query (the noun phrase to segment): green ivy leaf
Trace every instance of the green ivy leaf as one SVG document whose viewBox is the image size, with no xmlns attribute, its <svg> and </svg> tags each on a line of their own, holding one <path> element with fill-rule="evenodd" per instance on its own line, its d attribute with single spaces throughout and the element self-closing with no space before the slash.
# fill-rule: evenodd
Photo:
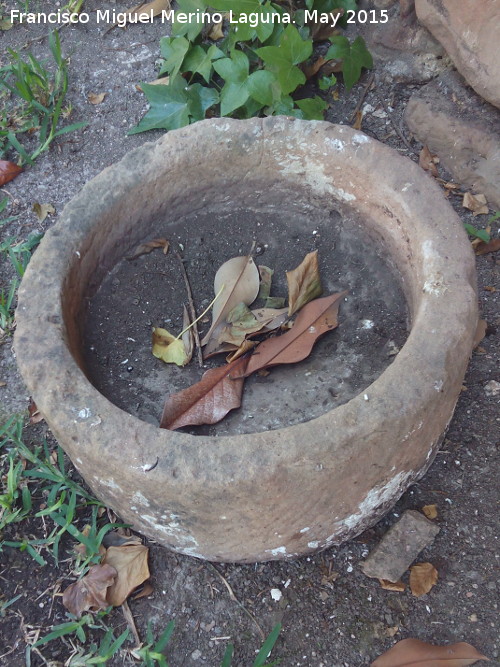
<svg viewBox="0 0 500 667">
<path fill-rule="evenodd" d="M 225 54 L 215 45 L 210 46 L 207 51 L 203 46 L 197 45 L 189 50 L 184 60 L 183 67 L 183 71 L 191 72 L 193 74 L 200 74 L 208 84 L 209 83 L 212 71 L 213 61 L 224 57 Z"/>
<path fill-rule="evenodd" d="M 313 98 L 307 98 L 295 101 L 296 104 L 302 111 L 304 115 L 303 117 L 308 120 L 323 120 L 325 111 L 328 107 L 328 105 L 320 96 L 316 96 Z"/>
<path fill-rule="evenodd" d="M 282 34 L 279 46 L 266 46 L 256 49 L 256 53 L 264 62 L 269 69 L 275 73 L 284 94 L 292 93 L 297 87 L 305 82 L 306 78 L 302 71 L 295 65 L 304 61 L 312 54 L 312 40 L 303 40 L 294 26 L 289 25 Z"/>
<path fill-rule="evenodd" d="M 333 59 L 342 61 L 342 71 L 346 90 L 349 92 L 361 76 L 362 67 L 369 68 L 373 67 L 373 61 L 371 56 L 362 37 L 358 36 L 351 45 L 346 37 L 342 36 L 336 36 L 331 39 L 332 43 L 325 57 L 328 60 Z"/>
<path fill-rule="evenodd" d="M 191 21 L 184 23 L 179 22 L 175 18 L 177 12 L 174 12 L 174 19 L 172 23 L 172 36 L 186 36 L 192 43 L 201 33 L 204 26 L 203 22 Z M 177 0 L 177 8 L 178 12 L 186 13 L 195 12 L 204 12 L 211 3 L 208 3 L 203 0 Z"/>
<path fill-rule="evenodd" d="M 372 56 L 368 50 L 365 43 L 364 39 L 359 35 L 354 41 L 351 47 L 351 56 L 360 63 L 361 66 L 370 69 L 373 67 L 373 60 Z"/>
<path fill-rule="evenodd" d="M 319 79 L 318 83 L 320 90 L 328 90 L 332 87 L 337 83 L 337 79 L 335 75 L 331 74 L 330 76 L 324 76 Z"/>
<path fill-rule="evenodd" d="M 160 48 L 162 57 L 165 59 L 160 71 L 160 75 L 167 73 L 173 78 L 175 78 L 182 66 L 185 57 L 191 46 L 190 42 L 185 37 L 178 37 L 174 38 L 170 37 L 165 37 L 160 40 Z"/>
<path fill-rule="evenodd" d="M 258 11 L 261 6 L 259 0 L 210 0 L 210 6 L 219 11 L 226 12 L 232 11 L 235 16 L 241 13 L 248 13 Z"/>
<path fill-rule="evenodd" d="M 189 124 L 193 120 L 200 120 L 205 117 L 206 110 L 218 101 L 217 91 L 205 87 L 200 84 L 196 84 L 192 86 L 186 86 L 186 81 L 182 77 L 178 77 L 166 85 L 159 85 L 142 84 L 141 86 L 150 104 L 150 108 L 145 117 L 140 121 L 138 125 L 130 130 L 128 134 L 134 134 L 153 129 L 163 129 L 170 130 L 179 128 Z"/>
<path fill-rule="evenodd" d="M 343 60 L 350 55 L 351 51 L 351 46 L 349 40 L 345 36 L 337 35 L 331 38 L 331 45 L 328 50 L 325 57 L 326 60 Z"/>
<path fill-rule="evenodd" d="M 230 58 L 224 58 L 214 61 L 213 66 L 217 73 L 224 79 L 225 83 L 220 95 L 221 105 L 221 115 L 225 116 L 240 107 L 247 101 L 249 94 L 247 83 L 249 72 L 249 61 L 247 56 L 241 51 L 234 51 Z"/>
<path fill-rule="evenodd" d="M 279 98 L 279 92 L 276 91 L 277 85 L 277 81 L 275 76 L 272 72 L 265 70 L 259 70 L 252 73 L 248 79 L 247 84 L 249 93 L 252 98 L 263 105 L 267 106 L 271 106 L 277 97 Z"/>
</svg>

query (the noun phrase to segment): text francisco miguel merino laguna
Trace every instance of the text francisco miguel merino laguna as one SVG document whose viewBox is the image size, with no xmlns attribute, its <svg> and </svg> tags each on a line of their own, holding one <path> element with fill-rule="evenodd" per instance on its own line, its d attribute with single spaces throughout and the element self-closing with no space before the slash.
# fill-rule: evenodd
<svg viewBox="0 0 500 667">
<path fill-rule="evenodd" d="M 171 9 L 163 11 L 156 17 L 162 22 L 175 22 L 183 24 L 199 23 L 204 24 L 219 23 L 225 18 L 231 24 L 247 24 L 254 28 L 263 23 L 276 23 L 289 24 L 294 23 L 292 15 L 286 12 L 280 13 L 267 13 L 253 12 L 236 14 L 231 10 L 223 14 L 204 12 L 199 10 L 194 12 L 181 12 Z M 70 13 L 59 10 L 51 12 L 23 12 L 13 8 L 10 12 L 10 22 L 15 22 L 33 24 L 85 24 L 89 22 L 90 16 L 87 12 L 75 13 Z M 127 23 L 152 23 L 155 17 L 153 10 L 132 14 L 128 12 L 120 12 L 114 10 L 96 10 L 96 23 L 112 23 L 124 28 Z M 313 22 L 335 26 L 341 15 L 336 16 L 329 13 L 316 10 L 305 10 L 305 20 Z"/>
</svg>

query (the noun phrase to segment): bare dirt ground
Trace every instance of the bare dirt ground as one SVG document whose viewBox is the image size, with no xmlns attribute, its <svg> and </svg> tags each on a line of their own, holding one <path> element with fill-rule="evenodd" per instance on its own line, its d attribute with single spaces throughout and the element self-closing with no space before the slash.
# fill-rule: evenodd
<svg viewBox="0 0 500 667">
<path fill-rule="evenodd" d="M 219 665 L 227 642 L 235 643 L 235 665 L 249 667 L 263 638 L 279 620 L 284 626 L 272 655 L 287 667 L 364 667 L 399 639 L 413 637 L 436 643 L 467 641 L 491 658 L 490 665 L 499 665 L 500 647 L 498 617 L 500 558 L 498 506 L 499 426 L 498 397 L 484 389 L 491 380 L 499 380 L 500 320 L 499 316 L 500 288 L 498 255 L 477 257 L 480 306 L 488 325 L 487 334 L 472 357 L 458 405 L 440 452 L 425 478 L 411 487 L 382 521 L 350 543 L 292 562 L 274 562 L 252 565 L 215 565 L 177 555 L 149 542 L 153 595 L 129 604 L 142 639 L 149 621 L 157 633 L 173 618 L 177 627 L 166 652 L 170 666 Z M 135 84 L 156 78 L 159 39 L 167 30 L 159 23 L 112 30 L 93 24 L 60 30 L 64 54 L 71 54 L 69 100 L 73 106 L 71 121 L 87 120 L 87 128 L 64 136 L 19 177 L 2 189 L 12 199 L 9 214 L 20 217 L 0 231 L 6 237 L 26 238 L 32 231 L 43 231 L 55 221 L 56 214 L 40 223 L 31 209 L 34 203 L 51 203 L 58 213 L 84 183 L 131 149 L 162 134 L 158 132 L 127 137 L 127 130 L 136 124 L 145 110 L 145 101 Z M 0 618 L 0 664 L 25 665 L 25 647 L 32 631 L 41 628 L 41 635 L 68 619 L 59 597 L 53 593 L 71 583 L 71 541 L 62 543 L 63 556 L 57 568 L 49 557 L 47 566 L 39 567 L 27 554 L 7 547 L 0 554 L 0 602 L 22 595 Z M 377 580 L 366 578 L 359 565 L 406 508 L 419 510 L 428 504 L 437 504 L 440 532 L 432 545 L 420 554 L 419 562 L 431 562 L 439 572 L 438 584 L 427 594 L 417 599 L 409 592 L 384 591 Z M 366 115 L 362 129 L 415 160 L 421 147 L 414 141 L 410 152 L 396 130 L 413 84 L 380 83 L 378 78 L 364 101 L 382 113 Z M 0 419 L 27 409 L 28 394 L 17 372 L 9 340 L 0 347 L 0 412 Z M 21 49 L 26 43 L 37 57 L 47 58 L 46 27 L 18 26 L 0 35 L 2 46 Z M 32 664 L 64 665 L 74 651 L 69 641 L 54 641 L 41 648 L 42 657 L 33 654 Z M 327 119 L 348 124 L 368 75 L 348 96 L 333 104 Z M 35 443 L 46 435 L 51 446 L 55 443 L 43 424 L 26 428 L 26 441 Z M 128 641 L 112 664 L 133 664 Z M 119 608 L 107 620 L 120 631 L 126 624 Z M 478 222 L 461 208 L 460 196 L 450 200 L 465 221 Z M 103 102 L 95 106 L 88 102 L 88 93 L 107 93 Z M 40 536 L 40 526 L 21 524 L 23 531 Z M 114 7 L 115 3 L 88 2 L 87 9 Z M 2 286 L 11 278 L 6 264 L 0 270 Z M 279 601 L 272 598 L 270 589 L 279 589 L 283 595 Z M 390 105 L 389 114 L 380 103 L 380 97 Z"/>
</svg>

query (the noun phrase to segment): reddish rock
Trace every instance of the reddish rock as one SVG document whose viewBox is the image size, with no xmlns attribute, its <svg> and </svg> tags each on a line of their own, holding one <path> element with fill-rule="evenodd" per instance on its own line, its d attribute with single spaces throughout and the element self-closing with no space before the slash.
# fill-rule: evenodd
<svg viewBox="0 0 500 667">
<path fill-rule="evenodd" d="M 438 155 L 442 164 L 452 175 L 457 182 L 476 192 L 484 193 L 490 205 L 500 209 L 500 113 L 493 107 L 486 103 L 467 86 L 457 72 L 446 72 L 413 95 L 406 108 L 405 120 L 409 128 L 419 141 L 428 146 L 431 152 Z"/>
<path fill-rule="evenodd" d="M 498 56 L 500 17 L 500 3 L 489 0 L 417 0 L 415 4 L 418 19 L 444 47 L 459 71 L 473 88 L 485 99 L 500 108 L 500 60 Z"/>
</svg>

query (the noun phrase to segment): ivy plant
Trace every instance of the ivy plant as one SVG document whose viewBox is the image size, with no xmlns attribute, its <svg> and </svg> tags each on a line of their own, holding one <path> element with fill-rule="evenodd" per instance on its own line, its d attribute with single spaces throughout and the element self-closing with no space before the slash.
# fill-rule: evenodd
<svg viewBox="0 0 500 667">
<path fill-rule="evenodd" d="M 289 2 L 263 0 L 178 0 L 170 37 L 161 38 L 160 45 L 162 61 L 160 76 L 166 78 L 162 85 L 140 84 L 150 106 L 146 115 L 128 134 L 133 134 L 153 129 L 175 129 L 205 118 L 207 114 L 243 118 L 284 114 L 304 119 L 322 119 L 329 104 L 319 95 L 308 96 L 302 89 L 306 81 L 306 66 L 313 58 L 313 43 L 314 27 L 310 19 L 312 12 L 337 15 L 339 10 L 355 12 L 357 0 L 302 0 L 292 12 Z M 362 38 L 358 37 L 351 43 L 348 38 L 332 30 L 329 49 L 324 57 L 326 62 L 332 61 L 336 72 L 342 71 L 346 91 L 350 90 L 360 77 L 362 68 L 372 68 L 372 59 Z M 179 13 L 193 13 L 223 16 L 223 23 L 215 30 L 200 20 L 183 21 L 175 19 Z M 331 71 L 326 75 L 318 74 L 318 87 L 325 92 L 338 81 Z M 338 19 L 337 27 L 342 24 L 343 16 Z"/>
</svg>

